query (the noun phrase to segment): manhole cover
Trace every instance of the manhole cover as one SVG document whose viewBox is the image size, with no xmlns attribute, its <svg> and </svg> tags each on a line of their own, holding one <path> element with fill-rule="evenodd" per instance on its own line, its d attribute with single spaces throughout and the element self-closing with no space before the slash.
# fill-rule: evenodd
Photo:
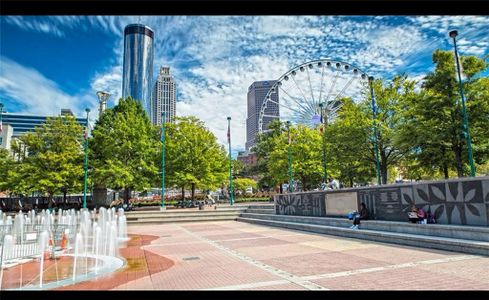
<svg viewBox="0 0 489 300">
<path fill-rule="evenodd" d="M 195 257 L 184 257 L 183 260 L 197 260 L 201 258 L 197 257 L 193 256 Z"/>
</svg>

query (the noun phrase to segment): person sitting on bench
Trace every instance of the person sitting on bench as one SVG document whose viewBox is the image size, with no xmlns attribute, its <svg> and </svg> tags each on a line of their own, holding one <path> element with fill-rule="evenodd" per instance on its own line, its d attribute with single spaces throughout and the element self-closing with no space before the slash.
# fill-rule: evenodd
<svg viewBox="0 0 489 300">
<path fill-rule="evenodd" d="M 424 223 L 424 221 L 426 218 L 426 214 L 422 208 L 418 209 L 415 205 L 413 205 L 411 210 L 408 214 L 409 221 L 412 223 Z"/>
<path fill-rule="evenodd" d="M 355 215 L 353 221 L 353 225 L 349 228 L 354 229 L 358 229 L 358 225 L 360 224 L 360 220 L 367 220 L 369 215 L 368 210 L 366 207 L 365 203 L 361 203 L 361 208 L 359 214 Z"/>
</svg>

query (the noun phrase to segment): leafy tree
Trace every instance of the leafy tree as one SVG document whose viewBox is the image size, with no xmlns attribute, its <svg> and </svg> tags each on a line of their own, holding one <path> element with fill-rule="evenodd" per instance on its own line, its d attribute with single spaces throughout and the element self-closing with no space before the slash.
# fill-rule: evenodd
<svg viewBox="0 0 489 300">
<path fill-rule="evenodd" d="M 214 134 L 205 127 L 203 122 L 194 117 L 179 117 L 175 119 L 175 123 L 167 124 L 165 135 L 165 157 L 166 163 L 165 176 L 169 185 L 178 186 L 182 188 L 182 198 L 183 200 L 185 187 L 191 186 L 193 200 L 196 188 L 209 189 L 214 189 L 220 186 L 226 179 L 229 174 L 228 156 L 223 146 L 219 145 Z"/>
<path fill-rule="evenodd" d="M 347 183 L 350 187 L 355 182 L 368 182 L 375 177 L 375 169 L 372 168 L 373 156 L 372 146 L 370 142 L 371 130 L 371 117 L 367 116 L 361 106 L 356 104 L 350 99 L 343 99 L 343 104 L 338 113 L 336 120 L 326 127 L 325 135 L 327 146 L 330 150 L 327 157 L 328 165 L 328 172 L 331 173 L 337 170 L 340 181 Z"/>
<path fill-rule="evenodd" d="M 436 65 L 435 70 L 426 76 L 421 93 L 413 97 L 406 97 L 403 112 L 404 123 L 400 128 L 396 139 L 399 146 L 410 151 L 409 158 L 418 169 L 425 173 L 435 177 L 438 172 L 442 173 L 445 178 L 449 177 L 452 170 L 456 170 L 458 176 L 462 177 L 467 168 L 467 150 L 462 128 L 463 118 L 453 53 L 449 51 L 436 50 L 433 54 L 433 61 Z M 473 56 L 461 56 L 461 62 L 466 78 L 464 85 L 467 101 L 466 103 L 475 162 L 483 165 L 489 156 L 489 101 L 489 78 L 476 76 L 487 69 L 487 63 L 480 59 Z"/>
<path fill-rule="evenodd" d="M 2 174 L 2 176 L 0 176 L 0 191 L 2 191 L 11 190 L 12 186 L 10 184 L 10 180 L 9 180 L 12 175 L 9 176 L 9 171 L 10 171 L 14 168 L 15 162 L 13 158 L 9 153 L 9 151 L 5 149 L 0 149 L 0 174 Z"/>
<path fill-rule="evenodd" d="M 322 174 L 322 167 L 321 136 L 318 130 L 313 129 L 303 125 L 290 126 L 291 142 L 291 156 L 293 177 L 300 180 L 304 190 L 310 189 L 318 185 L 321 180 Z M 289 177 L 288 168 L 288 134 L 285 130 L 282 134 L 273 138 L 273 147 L 268 159 L 267 168 L 270 175 L 277 182 L 287 181 Z"/>
<path fill-rule="evenodd" d="M 233 182 L 234 191 L 244 191 L 249 187 L 253 187 L 251 188 L 255 189 L 257 188 L 257 184 L 253 179 L 247 178 L 236 178 Z"/>
<path fill-rule="evenodd" d="M 15 171 L 10 173 L 12 179 L 18 187 L 14 187 L 14 191 L 20 192 L 37 191 L 48 194 L 50 201 L 55 193 L 64 193 L 80 191 L 83 185 L 83 130 L 82 126 L 78 124 L 75 118 L 70 116 L 61 116 L 54 118 L 49 118 L 41 127 L 37 127 L 35 131 L 29 132 L 21 137 L 14 147 L 14 152 L 18 150 L 20 145 L 24 145 L 28 152 L 28 154 L 17 167 Z"/>
<path fill-rule="evenodd" d="M 158 167 L 155 162 L 161 145 L 156 127 L 151 122 L 140 102 L 129 97 L 125 99 L 120 99 L 118 105 L 111 109 L 107 109 L 95 124 L 89 144 L 91 157 L 89 163 L 93 170 L 93 177 L 96 186 L 105 186 L 116 190 L 125 189 L 124 202 L 128 202 L 131 190 L 145 191 L 151 187 L 154 179 L 158 177 Z"/>
<path fill-rule="evenodd" d="M 262 187 L 273 187 L 279 184 L 280 188 L 280 192 L 282 193 L 282 183 L 288 181 L 288 174 L 286 168 L 284 173 L 279 172 L 280 176 L 273 176 L 268 170 L 268 165 L 270 154 L 276 147 L 275 143 L 286 130 L 285 124 L 280 122 L 279 120 L 273 120 L 268 125 L 269 131 L 256 136 L 256 145 L 251 150 L 257 154 L 257 164 L 247 169 L 247 176 L 256 175 L 259 177 L 258 185 Z"/>
<path fill-rule="evenodd" d="M 388 174 L 389 167 L 399 164 L 408 151 L 400 146 L 395 142 L 399 128 L 404 124 L 403 115 L 401 112 L 405 109 L 404 103 L 406 98 L 415 97 L 415 82 L 407 79 L 405 75 L 397 75 L 388 83 L 381 79 L 374 80 L 373 85 L 377 107 L 376 122 L 378 130 L 378 143 L 380 167 L 380 172 L 383 185 L 389 181 Z M 371 100 L 369 96 L 361 104 L 366 115 L 372 115 Z M 372 151 L 369 159 L 375 164 L 373 141 L 372 139 Z"/>
</svg>

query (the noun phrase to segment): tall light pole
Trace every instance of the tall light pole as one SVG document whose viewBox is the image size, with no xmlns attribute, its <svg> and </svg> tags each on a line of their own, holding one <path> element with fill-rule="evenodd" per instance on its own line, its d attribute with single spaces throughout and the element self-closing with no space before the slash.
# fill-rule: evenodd
<svg viewBox="0 0 489 300">
<path fill-rule="evenodd" d="M 165 183 L 164 184 L 165 170 L 165 128 L 166 116 L 165 112 L 162 112 L 161 117 L 162 115 L 162 129 L 161 133 L 162 151 L 162 172 L 161 185 L 162 189 L 161 192 L 161 205 L 160 210 L 164 210 L 166 209 L 164 201 Z"/>
<path fill-rule="evenodd" d="M 4 107 L 3 103 L 0 103 L 0 134 L 3 130 L 3 125 L 2 121 L 3 107 Z"/>
<path fill-rule="evenodd" d="M 321 126 L 323 126 L 322 131 L 322 142 L 323 162 L 323 182 L 326 183 L 327 183 L 327 167 L 326 156 L 325 137 L 325 131 L 327 122 L 324 118 L 323 113 L 323 103 L 319 103 L 321 118 Z"/>
<path fill-rule="evenodd" d="M 231 117 L 227 117 L 228 123 L 228 133 L 227 133 L 229 148 L 229 159 L 230 177 L 229 175 L 230 187 L 229 191 L 230 193 L 230 204 L 233 205 L 234 203 L 233 187 L 232 182 L 232 166 L 231 147 L 231 142 L 230 127 L 230 123 Z"/>
<path fill-rule="evenodd" d="M 472 149 L 470 133 L 469 129 L 468 118 L 466 110 L 465 102 L 465 98 L 463 90 L 463 85 L 461 77 L 461 73 L 459 61 L 457 48 L 456 41 L 456 37 L 458 33 L 457 29 L 449 32 L 449 36 L 454 39 L 453 40 L 455 57 L 457 69 L 459 87 L 459 91 L 461 96 L 462 103 L 463 121 L 463 134 L 466 139 L 466 144 L 467 142 L 469 160 L 471 177 L 475 177 L 475 165 L 474 165 Z"/>
<path fill-rule="evenodd" d="M 291 149 L 291 145 L 290 126 L 290 121 L 288 121 L 286 122 L 288 137 L 288 162 L 289 180 L 289 192 L 293 192 L 293 185 L 292 166 Z"/>
<path fill-rule="evenodd" d="M 381 185 L 380 166 L 379 158 L 378 141 L 378 137 L 376 120 L 377 110 L 375 99 L 373 84 L 374 80 L 374 77 L 370 76 L 371 77 L 368 77 L 370 87 L 372 106 L 373 115 L 374 143 L 374 148 L 375 154 L 374 152 L 376 163 L 376 173 L 377 177 L 378 185 Z"/>
<path fill-rule="evenodd" d="M 85 150 L 84 170 L 84 187 L 83 204 L 83 208 L 86 208 L 86 196 L 87 184 L 88 164 L 88 138 L 89 118 L 89 114 L 90 110 L 91 109 L 87 108 L 85 110 L 87 114 L 85 131 L 84 135 L 85 141 L 84 151 Z"/>
</svg>

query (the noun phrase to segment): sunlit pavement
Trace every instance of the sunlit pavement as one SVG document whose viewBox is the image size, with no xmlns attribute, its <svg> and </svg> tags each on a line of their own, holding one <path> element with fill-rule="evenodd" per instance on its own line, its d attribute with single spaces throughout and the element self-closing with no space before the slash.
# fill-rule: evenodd
<svg viewBox="0 0 489 300">
<path fill-rule="evenodd" d="M 114 274 L 62 289 L 72 289 L 157 290 L 344 290 L 489 290 L 489 257 L 387 244 L 336 237 L 232 221 L 187 223 L 129 226 L 128 233 L 133 236 L 128 248 L 122 249 L 121 253 L 129 259 L 126 266 Z"/>
</svg>

